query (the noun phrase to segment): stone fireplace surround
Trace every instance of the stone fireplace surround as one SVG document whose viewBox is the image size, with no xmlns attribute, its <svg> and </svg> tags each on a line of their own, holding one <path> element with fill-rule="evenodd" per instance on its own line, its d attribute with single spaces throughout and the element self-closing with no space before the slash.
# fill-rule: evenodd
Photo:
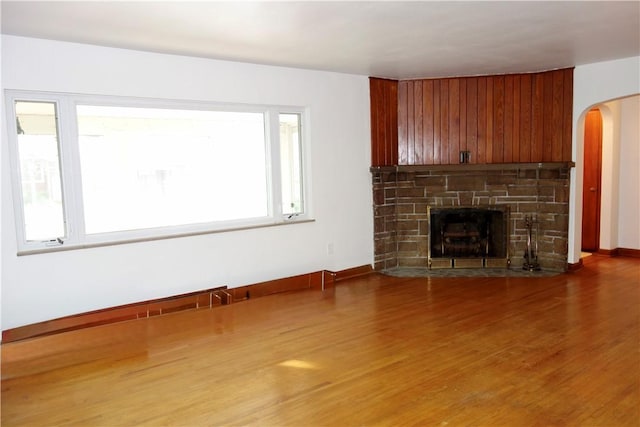
<svg viewBox="0 0 640 427">
<path fill-rule="evenodd" d="M 538 261 L 542 270 L 567 271 L 569 196 L 569 173 L 573 163 L 554 163 L 476 164 L 451 165 L 371 167 L 374 211 L 374 269 L 379 271 L 401 267 L 416 268 L 428 268 L 428 241 L 429 225 L 427 207 L 486 206 L 508 205 L 510 209 L 510 248 L 511 269 L 522 269 L 527 238 L 524 216 L 534 216 L 538 222 Z"/>
</svg>

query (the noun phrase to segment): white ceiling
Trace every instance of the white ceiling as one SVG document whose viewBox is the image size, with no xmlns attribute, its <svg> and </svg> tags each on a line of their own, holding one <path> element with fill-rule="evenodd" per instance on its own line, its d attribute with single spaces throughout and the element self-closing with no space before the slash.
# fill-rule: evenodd
<svg viewBox="0 0 640 427">
<path fill-rule="evenodd" d="M 422 1 L 326 2 L 306 1 L 302 2 L 244 1 L 228 2 L 144 1 L 140 2 L 52 1 L 8 1 L 2 0 L 2 33 L 7 34 L 200 57 L 331 71 L 400 79 L 541 71 L 640 55 L 640 1 L 591 1 L 431 2 Z"/>
</svg>

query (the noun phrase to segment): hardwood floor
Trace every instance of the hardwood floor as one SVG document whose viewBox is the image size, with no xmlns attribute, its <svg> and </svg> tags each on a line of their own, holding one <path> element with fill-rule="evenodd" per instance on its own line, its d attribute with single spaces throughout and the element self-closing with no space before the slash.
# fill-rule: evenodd
<svg viewBox="0 0 640 427">
<path fill-rule="evenodd" d="M 398 278 L 375 274 L 345 281 L 328 291 L 305 291 L 252 299 L 236 304 L 102 326 L 2 345 L 2 425 L 68 425 L 91 426 L 185 425 L 340 426 L 412 425 L 547 426 L 555 425 L 640 426 L 640 259 L 592 257 L 579 272 L 543 278 Z"/>
</svg>

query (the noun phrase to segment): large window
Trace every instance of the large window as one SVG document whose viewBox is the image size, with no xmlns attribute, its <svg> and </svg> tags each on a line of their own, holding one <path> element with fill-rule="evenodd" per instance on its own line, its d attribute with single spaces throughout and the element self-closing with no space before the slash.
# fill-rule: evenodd
<svg viewBox="0 0 640 427">
<path fill-rule="evenodd" d="M 306 218 L 302 135 L 303 109 L 262 106 L 227 106 L 91 97 L 75 95 L 7 92 L 11 141 L 19 250 L 25 251 L 60 246 L 71 247 L 274 224 Z"/>
</svg>

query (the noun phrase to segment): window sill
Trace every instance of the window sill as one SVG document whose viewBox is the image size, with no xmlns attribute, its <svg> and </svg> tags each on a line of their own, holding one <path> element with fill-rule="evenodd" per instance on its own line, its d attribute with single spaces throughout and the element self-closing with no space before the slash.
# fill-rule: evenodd
<svg viewBox="0 0 640 427">
<path fill-rule="evenodd" d="M 17 256 L 23 256 L 75 250 L 127 244 L 169 239 L 189 237 L 210 234 L 214 234 L 255 229 L 314 222 L 316 220 L 312 218 L 310 219 L 288 219 L 283 221 L 265 224 L 250 225 L 212 230 L 189 232 L 158 236 L 136 238 L 105 242 L 101 242 L 81 244 L 66 244 L 57 246 L 42 248 L 22 250 L 17 252 Z"/>
</svg>

